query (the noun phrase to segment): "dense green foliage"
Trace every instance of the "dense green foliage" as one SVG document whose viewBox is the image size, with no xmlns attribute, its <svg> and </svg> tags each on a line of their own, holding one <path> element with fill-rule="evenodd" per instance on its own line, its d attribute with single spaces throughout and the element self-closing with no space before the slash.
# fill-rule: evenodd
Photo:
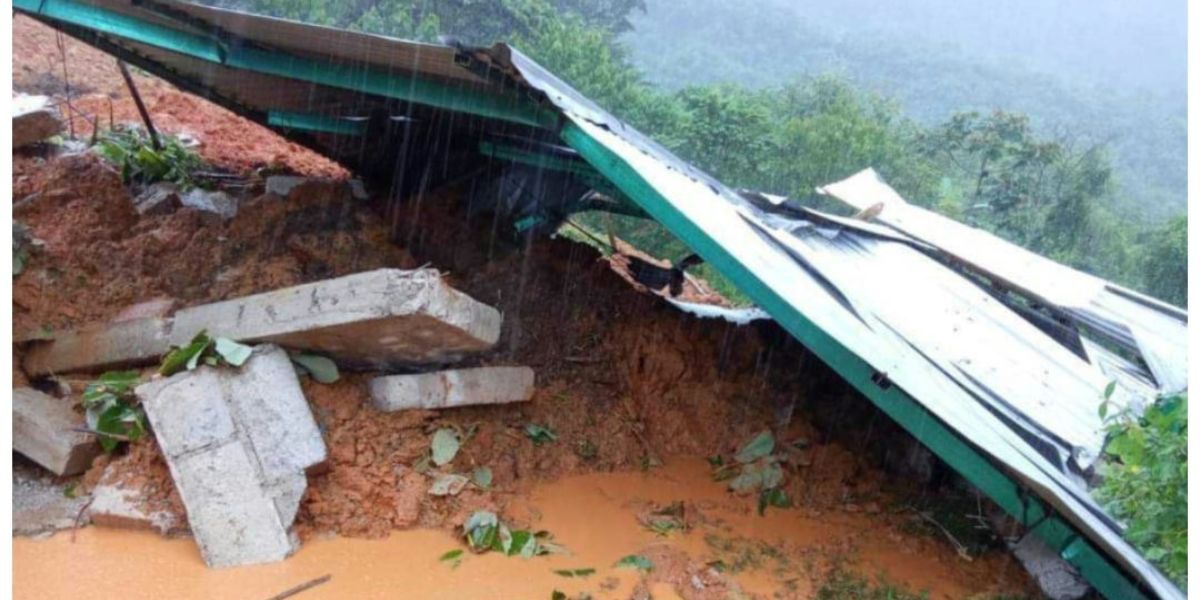
<svg viewBox="0 0 1200 600">
<path fill-rule="evenodd" d="M 1055 259 L 1178 304 L 1186 304 L 1186 220 L 1181 218 L 1158 224 L 1131 219 L 1122 201 L 1130 189 L 1119 184 L 1109 146 L 1088 141 L 1087 131 L 1049 133 L 1023 114 L 1001 111 L 975 112 L 970 97 L 984 84 L 966 66 L 958 69 L 968 87 L 946 91 L 961 111 L 931 125 L 929 118 L 914 118 L 898 103 L 865 90 L 851 79 L 832 75 L 791 79 L 790 83 L 752 88 L 729 84 L 686 85 L 672 91 L 650 85 L 632 64 L 620 40 L 642 39 L 628 32 L 630 11 L 641 6 L 640 0 L 608 0 L 596 3 L 577 0 L 373 0 L 331 5 L 298 0 L 222 0 L 247 10 L 407 38 L 430 40 L 443 33 L 475 45 L 508 40 L 593 99 L 672 150 L 728 184 L 810 199 L 814 188 L 873 165 L 905 198 L 988 230 Z M 735 15 L 713 5 L 714 14 L 672 8 L 703 30 L 716 26 L 757 30 L 761 43 L 719 49 L 733 53 L 758 52 L 754 68 L 773 72 L 798 59 L 774 60 L 766 43 L 781 44 L 807 58 L 815 49 L 786 46 L 797 43 L 786 27 L 773 2 L 760 11 L 742 11 Z M 636 245 L 665 258 L 678 259 L 688 250 L 654 224 L 626 218 L 592 218 L 582 221 L 595 230 L 610 228 Z M 674 62 L 657 66 L 652 76 L 690 82 L 685 73 L 720 71 L 722 62 L 698 64 L 685 55 L 688 48 L 710 58 L 695 35 L 659 40 L 660 55 Z M 1050 86 L 1039 106 L 1074 100 Z M 1156 175 L 1138 186 L 1161 182 L 1170 196 L 1180 183 Z M 1163 204 L 1142 198 L 1138 205 L 1146 209 Z M 763 23 L 763 15 L 773 15 L 777 22 Z M 1175 153 L 1153 163 L 1180 159 Z M 724 66 L 736 73 L 743 62 Z M 634 20 L 635 26 L 654 26 L 644 20 Z"/>
<path fill-rule="evenodd" d="M 1149 559 L 1186 590 L 1187 583 L 1187 397 L 1186 393 L 1161 399 L 1154 405 L 1147 408 L 1139 420 L 1126 412 L 1110 416 L 1107 427 L 1109 440 L 1105 450 L 1109 458 L 1102 468 L 1103 482 L 1097 493 L 1115 516 L 1127 523 L 1125 537 Z"/>
<path fill-rule="evenodd" d="M 148 184 L 161 181 L 172 182 L 184 190 L 195 187 L 196 183 L 193 179 L 193 174 L 204 166 L 202 159 L 174 136 L 160 135 L 161 148 L 156 149 L 147 134 L 138 128 L 116 128 L 103 132 L 94 149 L 99 155 L 120 169 L 123 181 L 130 183 Z"/>
</svg>

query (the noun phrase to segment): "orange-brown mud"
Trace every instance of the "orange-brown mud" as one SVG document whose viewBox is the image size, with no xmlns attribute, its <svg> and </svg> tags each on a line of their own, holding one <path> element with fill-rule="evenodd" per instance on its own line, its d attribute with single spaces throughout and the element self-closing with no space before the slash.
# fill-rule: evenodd
<svg viewBox="0 0 1200 600">
<path fill-rule="evenodd" d="M 453 533 L 427 528 L 406 529 L 381 540 L 319 537 L 308 540 L 296 555 L 281 563 L 217 571 L 206 571 L 191 540 L 165 540 L 147 533 L 91 528 L 78 532 L 74 543 L 66 532 L 45 541 L 14 539 L 14 594 L 18 597 L 108 598 L 117 593 L 140 597 L 267 597 L 319 576 L 330 575 L 329 581 L 304 593 L 305 598 L 547 598 L 554 589 L 575 596 L 587 592 L 595 598 L 685 598 L 691 600 L 738 598 L 812 598 L 834 563 L 849 561 L 870 577 L 878 577 L 941 600 L 1012 591 L 1023 575 L 1001 555 L 984 556 L 968 563 L 947 555 L 935 539 L 908 537 L 891 519 L 857 514 L 780 510 L 760 516 L 709 478 L 707 464 L 699 458 L 678 458 L 651 472 L 594 473 L 568 476 L 532 486 L 511 508 L 512 518 L 551 532 L 567 552 L 527 559 L 466 552 L 459 562 L 438 560 L 444 553 L 462 545 Z M 689 510 L 689 529 L 660 535 L 643 527 L 634 516 L 643 507 L 664 505 L 684 500 Z M 646 574 L 613 565 L 631 553 L 647 558 L 654 567 Z M 554 571 L 594 568 L 595 574 L 567 579 Z"/>
<path fill-rule="evenodd" d="M 88 577 L 106 578 L 126 589 L 158 590 L 161 596 L 268 595 L 331 570 L 339 573 L 330 584 L 306 594 L 333 598 L 406 588 L 410 597 L 433 597 L 452 588 L 455 596 L 535 597 L 552 587 L 615 598 L 672 592 L 686 598 L 710 598 L 735 589 L 762 596 L 808 597 L 832 560 L 846 556 L 868 574 L 880 573 L 943 597 L 1026 589 L 1026 578 L 1004 552 L 994 550 L 968 563 L 945 541 L 901 527 L 914 517 L 890 509 L 915 486 L 884 475 L 869 454 L 811 423 L 808 417 L 849 399 L 848 392 L 823 397 L 810 358 L 768 326 L 740 326 L 682 315 L 656 296 L 640 292 L 591 247 L 564 240 L 538 240 L 526 246 L 502 240 L 487 222 L 464 222 L 456 188 L 428 194 L 417 209 L 352 201 L 338 183 L 306 185 L 285 199 L 251 193 L 227 224 L 185 207 L 168 216 L 138 217 L 118 174 L 93 155 L 56 156 L 43 150 L 14 157 L 14 216 L 44 243 L 14 282 L 13 326 L 18 337 L 111 319 L 136 303 L 165 298 L 182 307 L 383 267 L 409 268 L 428 263 L 446 273 L 452 285 L 505 313 L 501 344 L 479 364 L 527 364 L 537 373 L 537 390 L 529 403 L 438 412 L 379 413 L 365 401 L 368 373 L 345 373 L 336 384 L 302 384 L 330 448 L 327 469 L 313 474 L 296 523 L 306 543 L 298 556 L 278 565 L 217 572 L 204 571 L 192 544 L 125 532 L 83 531 L 76 546 L 67 546 L 61 535 L 47 542 L 16 541 L 17 595 L 57 596 L 52 586 L 74 583 L 75 599 L 106 588 L 80 584 Z M 138 77 L 155 119 L 165 131 L 187 130 L 202 139 L 201 154 L 216 167 L 249 176 L 253 168 L 275 164 L 318 177 L 346 175 L 326 160 L 161 81 Z M 783 486 L 798 507 L 755 514 L 755 498 L 731 495 L 712 481 L 701 458 L 734 452 L 739 444 L 766 427 L 782 441 L 801 441 Z M 456 545 L 448 533 L 477 509 L 495 510 L 513 523 L 552 530 L 576 555 L 528 560 L 472 555 L 454 572 L 435 558 Z M 83 483 L 94 484 L 102 475 L 140 490 L 152 510 L 183 510 L 153 440 L 146 440 L 95 466 Z M 465 473 L 484 465 L 494 473 L 493 487 L 442 498 L 426 494 L 431 477 L 418 468 L 433 431 L 444 426 L 471 433 L 455 461 L 441 470 Z M 14 18 L 14 85 L 20 90 L 55 94 L 61 69 L 52 31 L 19 16 Z M 67 39 L 68 71 L 75 87 L 100 96 L 72 102 L 86 111 L 113 103 L 118 122 L 137 118 L 110 58 Z M 656 539 L 637 524 L 636 514 L 654 502 L 686 501 L 699 512 L 697 528 L 668 540 Z M 606 568 L 618 557 L 642 551 L 661 566 L 645 580 Z M 747 547 L 772 550 L 753 567 L 722 575 L 709 563 L 735 561 Z M 558 435 L 554 442 L 536 447 L 521 431 L 529 422 L 547 426 Z M 586 581 L 560 580 L 549 571 L 570 566 L 602 569 Z M 73 565 L 70 581 L 44 579 L 55 566 Z M 326 540 L 328 534 L 385 541 Z M 147 577 L 167 569 L 187 576 Z M 27 380 L 14 363 L 14 383 Z M 77 394 L 84 376 L 70 380 Z"/>
</svg>

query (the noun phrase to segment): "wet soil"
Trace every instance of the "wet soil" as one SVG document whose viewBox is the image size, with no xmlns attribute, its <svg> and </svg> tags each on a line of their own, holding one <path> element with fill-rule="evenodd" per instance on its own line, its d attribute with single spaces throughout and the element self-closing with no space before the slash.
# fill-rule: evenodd
<svg viewBox="0 0 1200 600">
<path fill-rule="evenodd" d="M 832 564 L 854 564 L 860 571 L 940 600 L 1011 591 L 1023 575 L 999 554 L 967 563 L 946 553 L 934 539 L 909 537 L 889 516 L 785 510 L 759 516 L 709 478 L 707 463 L 697 458 L 678 458 L 651 472 L 595 473 L 569 476 L 531 486 L 512 506 L 510 520 L 551 532 L 567 553 L 526 559 L 489 554 L 464 554 L 460 561 L 438 561 L 445 552 L 462 546 L 449 531 L 425 528 L 406 529 L 381 540 L 318 536 L 307 541 L 297 554 L 282 563 L 213 572 L 205 569 L 191 540 L 167 540 L 145 533 L 91 528 L 78 532 L 74 544 L 66 532 L 44 541 L 15 539 L 14 592 L 17 597 L 103 598 L 125 589 L 156 597 L 267 597 L 314 578 L 331 575 L 329 582 L 305 592 L 305 598 L 547 598 L 555 589 L 574 596 L 587 591 L 595 598 L 812 598 Z M 659 535 L 645 528 L 635 517 L 641 508 L 683 501 L 691 512 L 689 529 Z M 613 565 L 630 553 L 646 557 L 654 566 L 647 574 Z M 554 572 L 567 569 L 596 569 L 587 577 L 567 578 Z"/>
</svg>

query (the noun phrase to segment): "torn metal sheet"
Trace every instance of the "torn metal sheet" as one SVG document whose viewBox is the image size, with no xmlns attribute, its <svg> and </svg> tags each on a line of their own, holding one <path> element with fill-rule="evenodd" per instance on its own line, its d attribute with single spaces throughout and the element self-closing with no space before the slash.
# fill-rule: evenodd
<svg viewBox="0 0 1200 600">
<path fill-rule="evenodd" d="M 1116 343 L 1139 353 L 1148 365 L 1162 393 L 1174 393 L 1187 389 L 1187 315 L 1185 311 L 1043 257 L 998 237 L 907 202 L 872 169 L 868 168 L 841 181 L 818 188 L 818 192 L 837 199 L 858 210 L 882 203 L 883 209 L 876 218 L 880 222 L 933 246 L 999 282 L 1015 289 L 1038 301 L 1056 307 L 1084 329 L 1086 335 Z"/>
<path fill-rule="evenodd" d="M 852 196 L 865 208 L 885 203 L 877 224 L 806 211 L 774 196 L 737 193 L 623 123 L 521 53 L 505 45 L 476 49 L 431 46 L 167 1 L 88 0 L 14 0 L 15 8 L 270 127 L 269 114 L 308 110 L 292 118 L 316 125 L 349 115 L 371 115 L 361 143 L 345 144 L 345 132 L 315 129 L 296 139 L 369 176 L 389 179 L 396 190 L 407 180 L 406 161 L 434 154 L 421 144 L 461 144 L 440 150 L 449 169 L 452 151 L 478 153 L 481 142 L 506 136 L 568 146 L 619 191 L 682 240 L 872 402 L 1080 570 L 1090 583 L 1109 597 L 1182 598 L 1181 592 L 1121 537 L 1122 528 L 1092 499 L 1082 477 L 1102 442 L 1095 411 L 1107 381 L 1105 368 L 1131 372 L 1118 402 L 1138 401 L 1137 367 L 1102 353 L 1080 343 L 1074 351 L 940 259 L 945 254 L 1069 313 L 1079 326 L 1139 351 L 1160 389 L 1185 385 L 1186 350 L 1177 343 L 1186 327 L 1186 313 L 1062 266 L 947 219 L 913 210 L 876 178 L 856 180 L 864 186 L 826 186 L 826 192 Z"/>
<path fill-rule="evenodd" d="M 666 298 L 668 302 L 681 311 L 703 318 L 720 318 L 737 325 L 745 325 L 757 320 L 770 319 L 770 315 L 758 307 L 736 308 L 729 308 L 713 305 L 688 302 L 670 298 Z"/>
</svg>

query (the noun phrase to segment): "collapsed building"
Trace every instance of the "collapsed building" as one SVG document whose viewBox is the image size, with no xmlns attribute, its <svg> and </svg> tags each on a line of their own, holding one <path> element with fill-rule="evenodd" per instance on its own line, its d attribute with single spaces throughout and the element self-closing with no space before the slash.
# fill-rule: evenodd
<svg viewBox="0 0 1200 600">
<path fill-rule="evenodd" d="M 906 202 L 870 169 L 816 191 L 874 218 L 848 218 L 813 210 L 790 198 L 726 187 L 623 123 L 509 45 L 481 48 L 419 44 L 174 2 L 101 0 L 17 0 L 15 9 L 335 159 L 399 203 L 465 177 L 477 181 L 470 204 L 524 235 L 546 234 L 575 211 L 604 210 L 655 219 L 734 284 L 762 310 L 754 313 L 676 303 L 680 308 L 734 318 L 771 318 L 938 457 L 986 495 L 1108 598 L 1183 597 L 1179 590 L 1121 537 L 1123 527 L 1091 497 L 1089 486 L 1104 445 L 1104 423 L 1096 410 L 1110 381 L 1117 382 L 1110 401 L 1136 411 L 1157 397 L 1186 389 L 1186 312 L 1052 261 Z M 461 329 L 466 350 L 485 348 L 500 325 L 480 307 Z M 153 329 L 144 348 L 121 338 L 110 346 L 154 358 L 179 342 L 169 329 Z M 234 330 L 218 333 L 243 340 L 296 345 L 287 332 Z M 320 459 L 316 450 L 279 472 L 293 476 Z M 291 491 L 269 498 L 280 512 L 293 512 Z M 377 359 L 396 339 L 346 362 Z M 314 347 L 338 355 L 336 338 Z M 237 317 L 216 322 L 240 322 L 244 308 L 229 308 Z M 194 331 L 179 326 L 182 310 L 172 317 L 182 336 Z M 286 534 L 276 532 L 286 555 Z"/>
</svg>

